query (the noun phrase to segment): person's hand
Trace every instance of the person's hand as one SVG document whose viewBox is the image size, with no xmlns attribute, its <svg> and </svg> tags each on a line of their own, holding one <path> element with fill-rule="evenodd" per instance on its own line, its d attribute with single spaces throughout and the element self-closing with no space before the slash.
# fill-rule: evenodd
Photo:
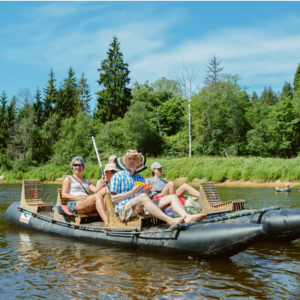
<svg viewBox="0 0 300 300">
<path fill-rule="evenodd" d="M 144 187 L 144 193 L 148 194 L 150 191 L 152 187 L 153 186 L 148 186 L 150 187 Z"/>
<path fill-rule="evenodd" d="M 142 185 L 137 185 L 139 186 L 135 186 L 131 191 L 133 196 L 134 195 L 140 193 L 142 189 Z"/>
<path fill-rule="evenodd" d="M 105 177 L 107 176 L 102 176 L 101 179 L 98 180 L 96 184 L 97 188 L 98 187 L 104 184 L 105 180 Z"/>
<path fill-rule="evenodd" d="M 103 182 L 104 182 L 108 183 L 109 181 L 106 175 L 102 177 Z"/>
<path fill-rule="evenodd" d="M 88 195 L 80 195 L 75 198 L 79 201 L 83 201 L 87 199 Z"/>
</svg>

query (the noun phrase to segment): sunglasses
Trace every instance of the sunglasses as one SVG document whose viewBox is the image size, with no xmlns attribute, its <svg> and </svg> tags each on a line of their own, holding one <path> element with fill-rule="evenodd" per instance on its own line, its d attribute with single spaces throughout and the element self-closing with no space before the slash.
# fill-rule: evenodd
<svg viewBox="0 0 300 300">
<path fill-rule="evenodd" d="M 83 164 L 73 164 L 74 167 L 79 167 L 83 166 Z"/>
<path fill-rule="evenodd" d="M 106 170 L 112 172 L 114 174 L 118 172 L 119 171 L 111 170 Z"/>
</svg>

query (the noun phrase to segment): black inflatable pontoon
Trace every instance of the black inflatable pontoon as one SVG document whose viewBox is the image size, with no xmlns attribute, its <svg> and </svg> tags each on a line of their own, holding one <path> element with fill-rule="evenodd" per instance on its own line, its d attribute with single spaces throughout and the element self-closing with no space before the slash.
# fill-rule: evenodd
<svg viewBox="0 0 300 300">
<path fill-rule="evenodd" d="M 175 255 L 192 256 L 203 258 L 226 258 L 236 254 L 246 249 L 261 239 L 266 235 L 268 229 L 266 225 L 260 224 L 220 224 L 216 223 L 212 224 L 208 223 L 186 224 L 172 229 L 167 225 L 162 225 L 145 229 L 138 231 L 128 231 L 128 228 L 111 228 L 103 227 L 103 222 L 97 222 L 84 225 L 76 225 L 55 220 L 52 212 L 39 213 L 31 212 L 19 206 L 19 202 L 10 205 L 6 212 L 6 220 L 9 225 L 42 232 L 49 234 L 53 234 L 79 240 L 111 246 L 130 248 L 134 250 L 138 250 Z"/>
<path fill-rule="evenodd" d="M 268 226 L 268 234 L 263 238 L 267 240 L 286 241 L 291 241 L 300 238 L 300 210 L 291 209 L 287 209 L 281 210 L 279 206 L 275 206 L 273 207 L 266 208 L 255 210 L 249 210 L 233 212 L 228 214 L 221 214 L 218 216 L 210 215 L 207 220 L 201 221 L 206 223 L 222 222 L 227 224 L 229 223 L 260 224 L 264 224 Z"/>
</svg>

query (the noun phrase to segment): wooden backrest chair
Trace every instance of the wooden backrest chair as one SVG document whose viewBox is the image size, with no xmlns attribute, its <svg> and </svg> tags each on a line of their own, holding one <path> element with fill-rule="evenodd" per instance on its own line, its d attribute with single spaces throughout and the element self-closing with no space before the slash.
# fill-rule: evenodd
<svg viewBox="0 0 300 300">
<path fill-rule="evenodd" d="M 21 196 L 20 206 L 34 212 L 41 212 L 52 211 L 53 203 L 46 203 L 42 201 L 41 194 L 41 182 L 38 180 L 23 180 Z"/>
<path fill-rule="evenodd" d="M 219 197 L 218 193 L 215 186 L 212 182 L 202 182 L 204 183 L 200 183 L 200 192 L 199 203 L 202 208 L 202 212 L 206 214 L 218 213 L 225 212 L 230 212 L 234 211 L 241 210 L 243 209 L 245 200 L 233 200 L 225 202 L 222 202 Z"/>
</svg>

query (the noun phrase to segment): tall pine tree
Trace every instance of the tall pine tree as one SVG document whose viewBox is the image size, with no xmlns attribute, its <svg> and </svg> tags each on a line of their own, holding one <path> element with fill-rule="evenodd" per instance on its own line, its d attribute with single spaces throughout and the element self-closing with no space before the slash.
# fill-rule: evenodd
<svg viewBox="0 0 300 300">
<path fill-rule="evenodd" d="M 120 51 L 120 44 L 117 37 L 115 35 L 107 53 L 107 59 L 102 60 L 101 66 L 98 70 L 100 73 L 100 78 L 98 81 L 99 85 L 103 85 L 103 90 L 96 93 L 98 95 L 97 100 L 97 117 L 99 121 L 103 123 L 114 120 L 119 117 L 123 118 L 130 105 L 131 93 L 131 89 L 126 87 L 130 82 L 128 64 L 123 62 L 123 55 Z"/>
<path fill-rule="evenodd" d="M 90 89 L 86 79 L 84 77 L 84 73 L 82 73 L 82 75 L 78 83 L 77 94 L 78 99 L 79 103 L 79 107 L 83 114 L 86 114 L 90 112 L 91 108 L 89 103 L 92 97 L 91 96 Z"/>
<path fill-rule="evenodd" d="M 72 117 L 76 116 L 79 110 L 78 107 L 77 86 L 77 79 L 76 79 L 74 70 L 73 70 L 71 66 L 68 71 L 68 76 L 64 81 L 62 86 L 63 90 L 63 101 L 66 118 Z"/>
<path fill-rule="evenodd" d="M 250 103 L 253 105 L 257 104 L 259 100 L 257 93 L 254 91 L 251 97 L 251 99 Z"/>
<path fill-rule="evenodd" d="M 48 81 L 48 87 L 47 85 L 45 89 L 44 87 L 44 96 L 43 102 L 45 114 L 44 112 L 45 121 L 46 120 L 53 115 L 54 106 L 56 102 L 56 95 L 57 91 L 55 85 L 55 81 L 54 74 L 52 68 L 50 69 L 50 73 L 49 75 L 50 77 Z"/>
<path fill-rule="evenodd" d="M 285 97 L 284 98 L 288 97 L 292 98 L 293 94 L 293 90 L 292 86 L 289 82 L 285 82 L 283 88 L 282 87 L 281 98 Z"/>
<path fill-rule="evenodd" d="M 300 64 L 298 64 L 298 67 L 294 77 L 294 83 L 293 81 L 294 87 L 294 92 L 296 92 L 299 88 L 300 90 Z"/>
<path fill-rule="evenodd" d="M 264 90 L 261 95 L 260 99 L 260 103 L 264 103 L 268 105 L 275 105 L 278 101 L 278 100 L 275 93 L 273 91 L 271 87 L 268 88 L 268 90 L 265 86 Z"/>
<path fill-rule="evenodd" d="M 43 103 L 41 97 L 41 93 L 38 87 L 37 88 L 35 96 L 35 101 L 33 104 L 33 106 L 36 117 L 35 121 L 38 128 L 41 128 L 42 124 L 43 126 L 44 118 L 44 113 L 45 113 L 43 109 Z"/>
<path fill-rule="evenodd" d="M 4 90 L 2 94 L 0 97 L 0 125 L 1 123 L 0 130 L 0 153 L 5 151 L 4 150 L 6 149 L 7 145 L 8 136 L 8 132 L 6 116 L 7 98 L 5 91 Z"/>
<path fill-rule="evenodd" d="M 77 92 L 77 80 L 75 76 L 75 72 L 73 70 L 71 66 L 68 71 L 68 78 L 64 79 L 63 83 L 59 88 L 57 92 L 57 96 L 55 108 L 55 113 L 61 118 L 59 119 L 63 119 L 71 117 L 75 117 L 79 111 L 79 108 Z"/>
</svg>

